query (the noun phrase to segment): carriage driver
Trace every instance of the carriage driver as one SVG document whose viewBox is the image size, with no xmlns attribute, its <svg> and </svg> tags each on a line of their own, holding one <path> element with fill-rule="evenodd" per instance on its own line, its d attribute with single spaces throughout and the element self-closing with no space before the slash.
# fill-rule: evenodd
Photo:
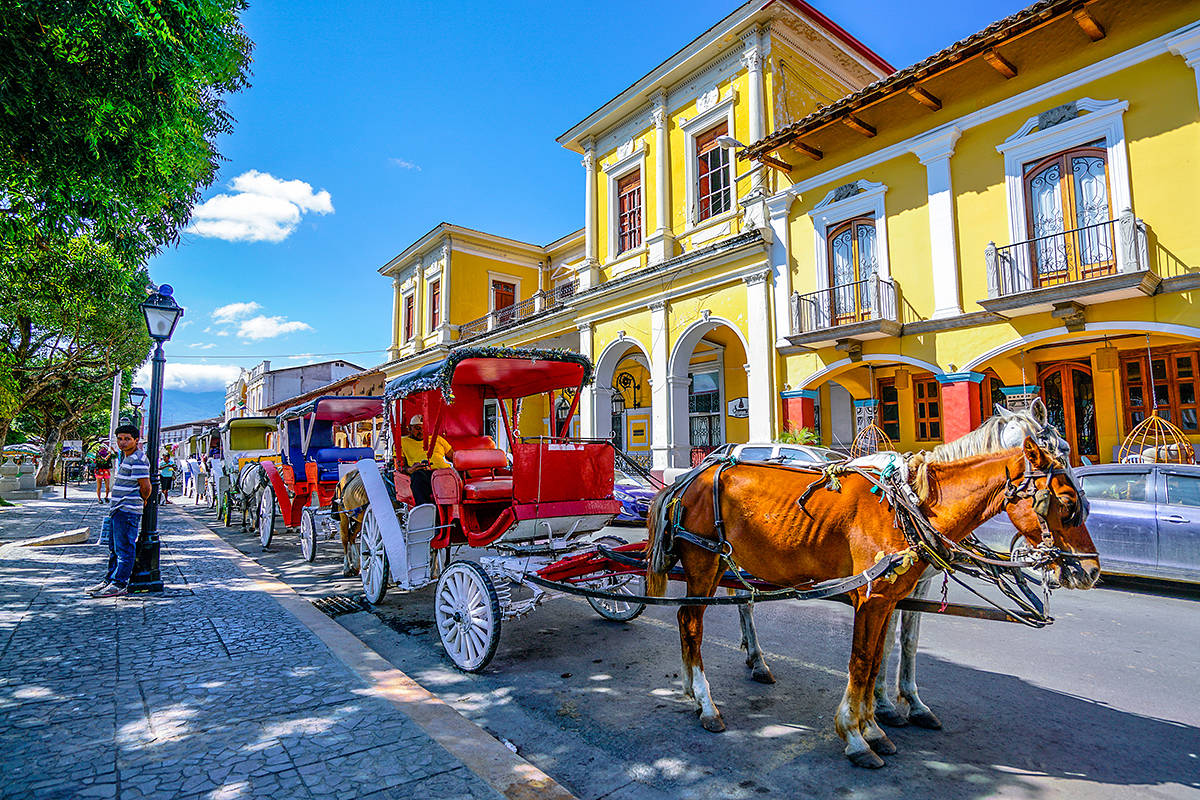
<svg viewBox="0 0 1200 800">
<path fill-rule="evenodd" d="M 400 439 L 404 463 L 403 472 L 410 476 L 412 494 L 417 505 L 433 502 L 431 483 L 432 470 L 452 468 L 453 451 L 447 441 L 438 435 L 432 443 L 431 449 L 427 451 L 425 447 L 422 415 L 418 414 L 411 417 L 406 434 Z"/>
</svg>

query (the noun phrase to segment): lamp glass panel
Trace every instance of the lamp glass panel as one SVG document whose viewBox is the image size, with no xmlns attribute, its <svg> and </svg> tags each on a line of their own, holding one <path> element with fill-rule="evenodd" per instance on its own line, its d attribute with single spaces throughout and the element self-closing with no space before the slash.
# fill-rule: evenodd
<svg viewBox="0 0 1200 800">
<path fill-rule="evenodd" d="M 178 309 L 168 308 L 159 308 L 151 306 L 143 306 L 149 332 L 152 337 L 158 339 L 168 339 L 172 332 L 178 313 Z"/>
</svg>

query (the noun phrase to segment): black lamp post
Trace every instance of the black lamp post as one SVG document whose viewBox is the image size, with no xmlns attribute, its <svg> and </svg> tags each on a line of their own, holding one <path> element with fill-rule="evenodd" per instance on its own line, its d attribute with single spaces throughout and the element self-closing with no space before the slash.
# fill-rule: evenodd
<svg viewBox="0 0 1200 800">
<path fill-rule="evenodd" d="M 165 362 L 163 343 L 169 340 L 184 310 L 174 301 L 172 287 L 164 284 L 152 290 L 148 298 L 141 304 L 150 336 L 155 342 L 155 350 L 153 354 L 146 456 L 150 466 L 152 490 L 142 518 L 141 534 L 137 542 L 134 569 L 129 586 L 130 591 L 160 591 L 164 589 L 159 567 L 160 546 L 157 522 L 160 486 L 158 469 L 163 377 Z"/>
<path fill-rule="evenodd" d="M 140 387 L 131 387 L 129 400 L 134 412 L 135 418 L 133 422 L 144 435 L 145 433 L 143 424 L 144 418 L 142 407 L 148 396 L 146 390 Z"/>
</svg>

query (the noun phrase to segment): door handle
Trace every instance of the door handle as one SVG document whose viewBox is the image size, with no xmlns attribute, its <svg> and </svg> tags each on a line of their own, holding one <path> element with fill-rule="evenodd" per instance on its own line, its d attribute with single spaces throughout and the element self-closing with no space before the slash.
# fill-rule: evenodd
<svg viewBox="0 0 1200 800">
<path fill-rule="evenodd" d="M 1185 523 L 1188 521 L 1185 517 L 1178 515 L 1170 515 L 1163 518 L 1164 521 L 1172 523 Z"/>
</svg>

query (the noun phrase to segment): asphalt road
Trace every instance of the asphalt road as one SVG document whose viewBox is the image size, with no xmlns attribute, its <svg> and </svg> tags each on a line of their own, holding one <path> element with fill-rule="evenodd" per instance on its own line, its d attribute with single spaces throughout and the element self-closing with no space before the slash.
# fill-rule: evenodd
<svg viewBox="0 0 1200 800">
<path fill-rule="evenodd" d="M 559 599 L 523 619 L 505 622 L 498 654 L 484 674 L 462 675 L 445 658 L 432 623 L 432 588 L 406 595 L 390 593 L 375 613 L 345 614 L 337 619 L 399 667 L 586 800 L 760 798 L 1200 798 L 1200 592 L 1123 583 L 1084 592 L 1058 591 L 1051 602 L 1056 624 L 1040 631 L 1013 624 L 926 615 L 917 670 L 922 697 L 942 719 L 944 730 L 890 729 L 899 752 L 879 771 L 851 767 L 832 725 L 832 714 L 844 688 L 851 633 L 851 610 L 835 603 L 787 601 L 757 605 L 759 634 L 778 683 L 769 687 L 749 681 L 734 608 L 714 608 L 707 612 L 704 653 L 707 674 L 729 730 L 719 735 L 705 732 L 680 692 L 679 641 L 672 609 L 653 606 L 627 625 L 603 621 L 583 600 Z M 262 552 L 255 534 L 213 528 L 308 597 L 362 594 L 357 579 L 340 578 L 340 545 L 328 542 L 313 565 L 301 561 L 297 537 L 278 534 L 270 552 Z M 213 514 L 198 516 L 215 526 Z"/>
</svg>

